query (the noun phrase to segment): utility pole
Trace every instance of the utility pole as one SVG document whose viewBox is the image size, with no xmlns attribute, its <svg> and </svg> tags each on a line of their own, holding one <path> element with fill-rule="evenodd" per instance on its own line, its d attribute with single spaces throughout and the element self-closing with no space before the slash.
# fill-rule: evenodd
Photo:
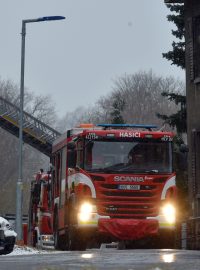
<svg viewBox="0 0 200 270">
<path fill-rule="evenodd" d="M 24 81 L 25 59 L 25 45 L 26 25 L 27 23 L 31 23 L 47 21 L 48 21 L 62 20 L 66 18 L 62 16 L 49 16 L 47 17 L 41 17 L 36 19 L 32 19 L 22 20 L 22 31 L 21 36 L 22 34 L 21 49 L 21 70 L 20 91 L 20 102 L 19 123 L 19 156 L 18 173 L 18 177 L 16 191 L 16 228 L 18 242 L 23 240 L 22 231 L 22 205 L 23 183 L 23 118 L 24 112 L 23 114 L 24 102 Z"/>
</svg>

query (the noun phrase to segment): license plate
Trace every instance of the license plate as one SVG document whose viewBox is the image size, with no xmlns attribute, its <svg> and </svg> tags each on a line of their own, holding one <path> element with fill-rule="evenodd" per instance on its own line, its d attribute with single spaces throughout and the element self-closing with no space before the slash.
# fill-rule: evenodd
<svg viewBox="0 0 200 270">
<path fill-rule="evenodd" d="M 140 185 L 118 185 L 118 189 L 123 190 L 140 190 Z"/>
</svg>

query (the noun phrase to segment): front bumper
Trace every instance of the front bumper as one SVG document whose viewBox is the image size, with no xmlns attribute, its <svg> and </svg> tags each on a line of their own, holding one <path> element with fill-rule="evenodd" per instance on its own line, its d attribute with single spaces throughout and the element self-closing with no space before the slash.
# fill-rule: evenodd
<svg viewBox="0 0 200 270">
<path fill-rule="evenodd" d="M 4 232 L 0 231 L 0 250 L 2 250 L 7 246 L 14 246 L 16 239 L 16 237 L 15 236 L 11 236 L 5 237 Z"/>
<path fill-rule="evenodd" d="M 153 220 L 131 219 L 99 219 L 98 226 L 99 232 L 104 234 L 108 234 L 111 235 L 117 239 L 122 240 L 136 240 L 148 237 L 156 236 L 158 234 L 159 226 L 158 222 L 157 220 Z"/>
</svg>

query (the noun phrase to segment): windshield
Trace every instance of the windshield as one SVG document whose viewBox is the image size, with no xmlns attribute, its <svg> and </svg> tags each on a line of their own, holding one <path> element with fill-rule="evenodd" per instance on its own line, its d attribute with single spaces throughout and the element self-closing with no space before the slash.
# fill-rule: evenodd
<svg viewBox="0 0 200 270">
<path fill-rule="evenodd" d="M 138 173 L 172 173 L 172 165 L 171 144 L 170 142 L 156 141 L 136 141 L 132 142 L 128 141 L 91 141 L 87 140 L 85 144 L 84 164 L 84 168 L 89 171 L 100 171 L 114 173 L 124 172 L 131 173 L 131 172 Z"/>
</svg>

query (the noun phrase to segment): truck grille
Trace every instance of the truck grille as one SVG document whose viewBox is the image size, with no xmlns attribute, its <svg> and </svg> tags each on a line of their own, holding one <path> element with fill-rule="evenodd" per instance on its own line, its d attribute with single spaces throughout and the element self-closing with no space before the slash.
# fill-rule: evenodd
<svg viewBox="0 0 200 270">
<path fill-rule="evenodd" d="M 103 181 L 94 181 L 96 189 L 97 195 L 97 207 L 99 215 L 108 216 L 112 218 L 143 218 L 157 216 L 159 209 L 159 203 L 161 195 L 161 191 L 163 186 L 163 181 L 152 182 L 147 184 L 145 183 L 139 183 L 141 189 L 137 191 L 133 190 L 124 190 L 118 189 L 118 184 L 110 184 Z"/>
</svg>

